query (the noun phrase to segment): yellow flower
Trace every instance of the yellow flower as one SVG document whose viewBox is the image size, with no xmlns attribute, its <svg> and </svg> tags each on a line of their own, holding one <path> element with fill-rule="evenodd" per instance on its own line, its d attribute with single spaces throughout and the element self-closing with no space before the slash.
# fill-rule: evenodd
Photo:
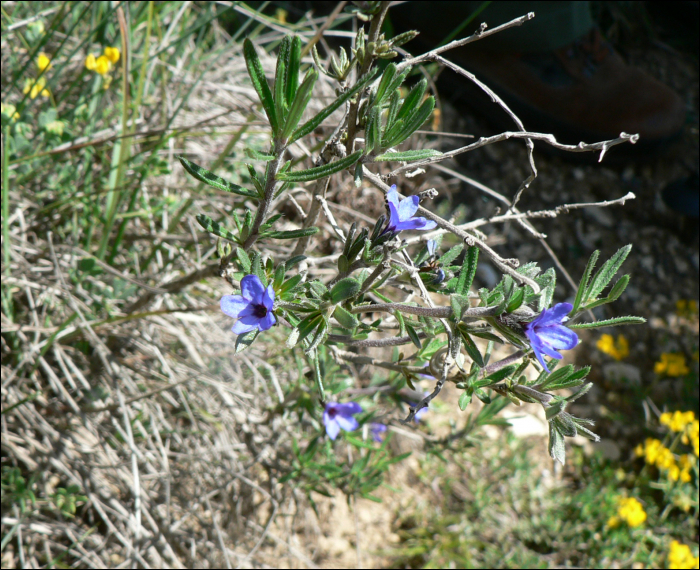
<svg viewBox="0 0 700 570">
<path fill-rule="evenodd" d="M 620 518 L 617 516 L 611 516 L 607 522 L 607 526 L 610 528 L 616 528 L 620 526 L 621 522 Z"/>
<path fill-rule="evenodd" d="M 656 374 L 664 374 L 671 377 L 683 376 L 689 373 L 689 368 L 687 367 L 684 355 L 679 353 L 663 353 L 661 356 L 659 361 L 655 363 L 654 370 Z"/>
<path fill-rule="evenodd" d="M 112 64 L 116 64 L 120 58 L 120 52 L 118 48 L 114 47 L 105 47 L 104 54 L 109 60 Z"/>
<path fill-rule="evenodd" d="M 0 112 L 10 118 L 13 122 L 18 120 L 20 118 L 20 114 L 16 110 L 16 106 L 9 104 L 0 103 Z"/>
<path fill-rule="evenodd" d="M 675 540 L 674 539 L 671 543 L 668 556 L 668 569 L 683 569 L 698 568 L 699 561 L 698 557 L 693 556 L 690 547 Z"/>
<path fill-rule="evenodd" d="M 619 361 L 625 358 L 629 355 L 629 347 L 627 339 L 622 335 L 618 335 L 616 342 L 612 336 L 608 334 L 603 334 L 597 342 L 596 345 L 599 350 Z"/>
<path fill-rule="evenodd" d="M 25 94 L 29 93 L 30 98 L 34 99 L 40 94 L 44 97 L 49 97 L 50 93 L 48 89 L 45 88 L 46 80 L 42 77 L 35 80 L 27 79 L 24 86 L 23 91 L 24 95 Z"/>
<path fill-rule="evenodd" d="M 96 59 L 94 55 L 93 54 L 89 54 L 86 58 L 85 62 L 85 66 L 88 70 L 93 71 L 95 70 L 96 66 Z"/>
<path fill-rule="evenodd" d="M 680 471 L 680 479 L 683 483 L 687 483 L 691 481 L 692 477 L 688 469 L 684 469 Z"/>
<path fill-rule="evenodd" d="M 695 420 L 694 412 L 690 411 L 686 412 L 681 412 L 677 410 L 672 415 L 668 412 L 662 414 L 659 419 L 660 423 L 667 426 L 672 431 L 677 432 L 681 432 L 685 430 L 686 426 L 691 425 Z"/>
<path fill-rule="evenodd" d="M 95 71 L 99 74 L 105 76 L 109 72 L 111 67 L 111 62 L 104 54 L 96 59 L 95 66 Z"/>
<path fill-rule="evenodd" d="M 672 465 L 668 470 L 668 478 L 673 481 L 677 481 L 680 477 L 680 470 L 678 466 L 676 465 Z"/>
<path fill-rule="evenodd" d="M 630 527 L 634 527 L 639 526 L 645 522 L 647 515 L 639 501 L 635 498 L 622 498 L 619 500 L 618 515 L 621 519 L 625 520 Z"/>
<path fill-rule="evenodd" d="M 281 8 L 277 8 L 276 12 L 275 13 L 275 17 L 280 23 L 285 24 L 287 23 L 287 19 L 288 13 L 287 11 Z"/>
<path fill-rule="evenodd" d="M 40 72 L 42 72 L 51 68 L 50 58 L 43 52 L 38 55 L 37 60 L 37 66 Z"/>
</svg>

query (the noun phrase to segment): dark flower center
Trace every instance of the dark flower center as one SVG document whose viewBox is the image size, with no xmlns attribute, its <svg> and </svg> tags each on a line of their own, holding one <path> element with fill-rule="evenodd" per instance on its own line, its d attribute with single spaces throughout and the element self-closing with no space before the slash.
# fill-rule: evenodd
<svg viewBox="0 0 700 570">
<path fill-rule="evenodd" d="M 254 305 L 253 314 L 256 318 L 260 319 L 264 318 L 267 314 L 268 313 L 268 309 L 262 304 L 256 304 L 258 305 Z"/>
<path fill-rule="evenodd" d="M 337 413 L 337 412 L 336 408 L 332 407 L 327 410 L 328 415 L 330 419 L 334 419 L 336 417 Z"/>
</svg>

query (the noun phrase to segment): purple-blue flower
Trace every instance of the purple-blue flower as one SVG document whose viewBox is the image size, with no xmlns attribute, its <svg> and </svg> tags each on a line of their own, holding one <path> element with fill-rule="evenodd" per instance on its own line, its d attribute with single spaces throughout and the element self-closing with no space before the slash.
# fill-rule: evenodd
<svg viewBox="0 0 700 570">
<path fill-rule="evenodd" d="M 383 440 L 383 433 L 387 431 L 388 427 L 384 424 L 378 423 L 370 423 L 370 430 L 372 434 L 374 441 L 381 443 Z"/>
<path fill-rule="evenodd" d="M 404 230 L 431 230 L 437 226 L 436 222 L 422 217 L 413 217 L 418 208 L 420 199 L 417 195 L 410 196 L 401 200 L 396 189 L 396 185 L 392 185 L 390 190 L 386 195 L 386 200 L 389 211 L 389 220 L 382 234 L 390 233 L 395 234 Z"/>
<path fill-rule="evenodd" d="M 524 325 L 524 331 L 539 362 L 548 373 L 550 372 L 546 365 L 543 354 L 552 358 L 561 359 L 562 355 L 557 350 L 567 350 L 575 347 L 578 343 L 578 338 L 575 332 L 562 325 L 566 320 L 573 307 L 571 303 L 560 303 L 555 305 L 550 309 L 546 309 L 532 321 Z"/>
<path fill-rule="evenodd" d="M 429 257 L 431 258 L 435 256 L 437 249 L 437 244 L 436 240 L 432 239 L 431 239 L 427 241 L 426 246 Z"/>
<path fill-rule="evenodd" d="M 227 315 L 238 320 L 231 329 L 235 334 L 240 335 L 255 330 L 264 331 L 269 329 L 276 323 L 276 319 L 272 311 L 275 298 L 275 294 L 271 283 L 266 290 L 257 275 L 246 275 L 241 281 L 241 295 L 224 295 L 220 302 L 221 310 Z"/>
<path fill-rule="evenodd" d="M 414 416 L 414 420 L 417 424 L 425 414 L 429 411 L 429 407 L 425 406 L 416 412 Z M 424 392 L 423 395 L 424 398 L 428 396 L 431 392 Z M 419 402 L 414 403 L 409 403 L 412 407 L 416 407 Z M 427 377 L 434 380 L 434 376 L 429 376 Z M 426 376 L 428 375 L 419 374 L 419 376 Z"/>
<path fill-rule="evenodd" d="M 359 424 L 353 415 L 362 412 L 361 406 L 355 402 L 351 402 L 343 404 L 332 402 L 328 402 L 325 407 L 323 417 L 323 421 L 327 434 L 331 440 L 335 440 L 341 428 L 345 431 L 352 431 L 358 428 Z"/>
</svg>

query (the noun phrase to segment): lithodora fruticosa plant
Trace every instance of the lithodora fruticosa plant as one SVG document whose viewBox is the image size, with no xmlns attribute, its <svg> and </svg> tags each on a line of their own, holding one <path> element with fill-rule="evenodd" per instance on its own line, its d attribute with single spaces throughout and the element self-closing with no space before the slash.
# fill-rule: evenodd
<svg viewBox="0 0 700 570">
<path fill-rule="evenodd" d="M 390 63 L 379 73 L 378 60 L 397 58 L 399 46 L 416 36 L 411 31 L 387 40 L 379 31 L 389 3 L 368 2 L 360 16 L 370 24 L 368 33 L 360 26 L 349 57 L 343 49 L 326 70 L 314 47 L 312 64 L 303 63 L 301 38 L 286 36 L 279 47 L 274 81 L 268 82 L 254 44 L 247 39 L 242 46 L 248 72 L 271 130 L 268 152 L 246 149 L 249 158 L 264 165 L 264 173 L 248 164 L 252 187 L 244 189 L 181 157 L 182 166 L 199 181 L 242 197 L 241 207 L 231 213 L 232 220 L 215 220 L 201 213 L 197 218 L 203 229 L 217 237 L 222 276 L 241 292 L 221 298 L 221 310 L 234 319 L 235 352 L 244 351 L 274 326 L 287 329 L 286 348 L 305 359 L 317 394 L 315 415 L 331 440 L 370 421 L 375 439 L 381 440 L 387 426 L 352 398 L 353 390 L 330 397 L 326 390 L 332 369 L 349 361 L 400 373 L 391 386 L 394 394 L 426 373 L 435 381 L 434 390 L 412 400 L 405 422 L 411 422 L 440 392 L 445 382 L 452 381 L 461 392 L 458 405 L 463 411 L 475 396 L 496 411 L 506 404 L 537 403 L 543 407 L 549 424 L 549 451 L 552 458 L 564 463 L 564 438 L 581 434 L 597 441 L 589 420 L 575 417 L 566 411 L 568 404 L 585 394 L 592 385 L 585 381 L 591 367 L 558 366 L 562 351 L 578 345 L 577 329 L 645 322 L 640 317 L 623 317 L 584 323 L 580 318 L 594 308 L 618 299 L 630 280 L 625 274 L 605 293 L 632 248 L 626 245 L 595 271 L 598 252 L 592 254 L 572 303 L 554 302 L 556 275 L 553 268 L 543 272 L 536 263 L 505 259 L 488 247 L 478 229 L 455 225 L 419 205 L 437 194 L 433 190 L 403 198 L 398 189 L 407 193 L 411 183 L 393 174 L 392 186 L 376 172 L 380 163 L 421 166 L 445 156 L 433 149 L 398 150 L 432 115 L 435 103 L 424 78 L 409 88 L 405 85 L 412 68 L 408 62 Z M 335 222 L 325 199 L 330 178 L 344 176 L 358 187 L 367 183 L 377 189 L 377 201 L 385 200 L 385 213 L 369 228 L 356 221 L 341 229 Z M 312 168 L 295 169 L 287 148 L 304 137 L 318 137 L 319 127 L 337 111 L 343 116 L 323 142 Z M 291 187 L 306 184 L 312 200 L 300 228 L 278 229 L 282 214 L 275 210 Z M 339 240 L 338 254 L 321 262 L 308 260 L 309 247 L 320 230 L 316 222 L 323 211 L 334 231 L 323 239 Z M 335 99 L 303 122 L 321 72 L 338 82 Z M 496 287 L 471 290 L 480 256 L 486 256 L 503 275 Z M 294 463 L 297 476 L 323 436 L 321 431 L 303 453 L 299 449 Z M 512 355 L 494 362 L 491 358 L 494 342 L 513 347 Z M 394 348 L 394 358 L 385 362 L 367 354 L 368 348 Z M 288 244 L 287 254 L 275 260 L 266 244 L 281 240 Z M 524 375 L 527 367 L 538 369 L 533 380 Z M 454 244 L 443 249 L 444 238 Z M 487 340 L 485 349 L 475 338 Z"/>
</svg>

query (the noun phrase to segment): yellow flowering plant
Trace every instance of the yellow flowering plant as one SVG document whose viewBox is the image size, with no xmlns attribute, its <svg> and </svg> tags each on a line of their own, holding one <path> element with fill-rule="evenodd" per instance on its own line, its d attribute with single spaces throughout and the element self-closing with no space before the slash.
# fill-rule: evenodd
<svg viewBox="0 0 700 570">
<path fill-rule="evenodd" d="M 596 344 L 598 350 L 612 357 L 616 360 L 619 361 L 629 356 L 629 345 L 627 339 L 622 335 L 619 334 L 616 341 L 613 336 L 609 334 L 603 334 L 598 340 Z"/>
<path fill-rule="evenodd" d="M 633 498 L 620 498 L 618 501 L 617 515 L 611 516 L 606 525 L 610 528 L 617 528 L 624 523 L 631 528 L 637 527 L 643 524 L 647 518 L 647 514 L 642 505 L 637 499 Z"/>
<path fill-rule="evenodd" d="M 104 54 L 97 57 L 92 53 L 87 56 L 85 60 L 85 67 L 89 70 L 101 75 L 104 81 L 104 89 L 108 88 L 112 80 L 110 73 L 112 66 L 118 62 L 120 58 L 120 52 L 118 48 L 109 46 L 104 48 Z"/>
<path fill-rule="evenodd" d="M 680 353 L 662 353 L 659 361 L 655 362 L 654 371 L 656 374 L 670 377 L 675 377 L 684 376 L 690 372 L 684 355 Z"/>
<path fill-rule="evenodd" d="M 689 546 L 676 540 L 673 540 L 670 545 L 668 556 L 667 569 L 697 569 L 699 565 L 700 561 L 698 557 L 693 555 Z"/>
</svg>

